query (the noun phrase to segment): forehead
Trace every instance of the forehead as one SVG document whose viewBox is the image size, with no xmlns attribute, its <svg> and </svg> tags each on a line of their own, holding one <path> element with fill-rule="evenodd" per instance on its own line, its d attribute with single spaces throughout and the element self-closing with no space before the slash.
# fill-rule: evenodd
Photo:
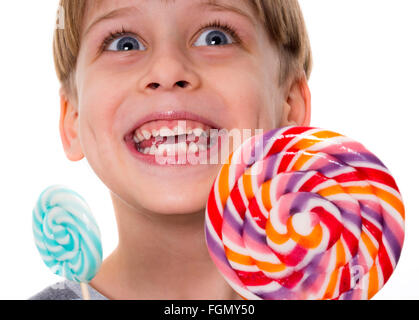
<svg viewBox="0 0 419 320">
<path fill-rule="evenodd" d="M 85 20 L 89 20 L 94 17 L 101 15 L 116 9 L 131 6 L 141 8 L 142 6 L 146 6 L 152 2 L 160 2 L 161 4 L 166 6 L 177 5 L 188 7 L 195 7 L 199 8 L 202 7 L 225 8 L 236 8 L 251 14 L 254 13 L 252 4 L 252 0 L 88 0 L 87 4 Z"/>
</svg>

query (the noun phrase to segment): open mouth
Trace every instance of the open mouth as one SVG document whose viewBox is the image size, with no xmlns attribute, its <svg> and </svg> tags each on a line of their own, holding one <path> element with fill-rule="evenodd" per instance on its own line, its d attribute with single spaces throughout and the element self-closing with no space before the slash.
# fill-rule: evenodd
<svg viewBox="0 0 419 320">
<path fill-rule="evenodd" d="M 131 149 L 143 157 L 172 157 L 176 162 L 180 156 L 191 155 L 199 156 L 206 153 L 219 143 L 219 129 L 198 121 L 190 120 L 158 120 L 150 121 L 133 130 L 125 139 L 127 143 L 131 146 Z"/>
</svg>

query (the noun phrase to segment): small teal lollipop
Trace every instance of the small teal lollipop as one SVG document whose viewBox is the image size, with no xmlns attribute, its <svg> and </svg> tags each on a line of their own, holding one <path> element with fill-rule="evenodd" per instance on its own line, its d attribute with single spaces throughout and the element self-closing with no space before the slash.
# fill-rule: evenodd
<svg viewBox="0 0 419 320">
<path fill-rule="evenodd" d="M 71 281 L 80 283 L 82 290 L 84 299 L 89 299 L 87 287 L 87 283 L 92 280 L 100 268 L 102 261 L 102 247 L 99 227 L 96 222 L 86 201 L 77 193 L 63 186 L 55 185 L 47 188 L 41 193 L 33 210 L 33 219 L 32 224 L 35 243 L 38 250 L 45 264 L 51 269 L 53 273 L 61 276 Z"/>
</svg>

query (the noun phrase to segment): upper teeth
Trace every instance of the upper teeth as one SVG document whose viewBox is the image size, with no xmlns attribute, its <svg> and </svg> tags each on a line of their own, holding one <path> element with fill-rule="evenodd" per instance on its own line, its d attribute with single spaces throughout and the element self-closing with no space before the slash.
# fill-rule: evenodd
<svg viewBox="0 0 419 320">
<path fill-rule="evenodd" d="M 198 137 L 204 134 L 209 135 L 209 130 L 205 131 L 201 128 L 186 128 L 179 126 L 172 130 L 167 127 L 163 127 L 158 130 L 153 128 L 152 132 L 144 129 L 140 130 L 138 129 L 135 133 L 134 139 L 136 143 L 146 140 L 150 139 L 152 136 L 155 137 L 159 136 L 164 137 L 169 137 L 178 135 L 189 134 L 193 134 Z"/>
</svg>

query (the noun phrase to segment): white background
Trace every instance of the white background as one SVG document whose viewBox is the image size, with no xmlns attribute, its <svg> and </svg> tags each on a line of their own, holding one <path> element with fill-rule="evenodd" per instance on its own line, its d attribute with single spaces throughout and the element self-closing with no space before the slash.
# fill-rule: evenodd
<svg viewBox="0 0 419 320">
<path fill-rule="evenodd" d="M 419 154 L 418 150 L 419 104 L 418 100 L 419 48 L 419 0 L 300 0 L 311 40 L 314 59 L 314 68 L 309 84 L 312 94 L 312 125 L 336 131 L 360 141 L 383 161 L 395 177 L 405 202 L 406 210 L 406 236 L 401 258 L 395 271 L 389 281 L 374 299 L 419 299 L 419 231 L 418 178 Z M 25 299 L 60 279 L 51 273 L 42 262 L 33 242 L 31 223 L 31 212 L 39 193 L 50 184 L 65 184 L 82 194 L 90 204 L 101 230 L 105 258 L 113 249 L 117 242 L 116 226 L 111 203 L 106 189 L 84 161 L 73 163 L 67 160 L 62 149 L 58 128 L 59 111 L 58 84 L 54 71 L 52 55 L 52 35 L 58 1 L 0 1 L 0 25 L 2 32 L 0 43 L 0 99 L 2 114 L 0 118 L 1 155 L 0 162 L 0 193 L 2 209 L 0 227 L 0 299 Z"/>
</svg>

